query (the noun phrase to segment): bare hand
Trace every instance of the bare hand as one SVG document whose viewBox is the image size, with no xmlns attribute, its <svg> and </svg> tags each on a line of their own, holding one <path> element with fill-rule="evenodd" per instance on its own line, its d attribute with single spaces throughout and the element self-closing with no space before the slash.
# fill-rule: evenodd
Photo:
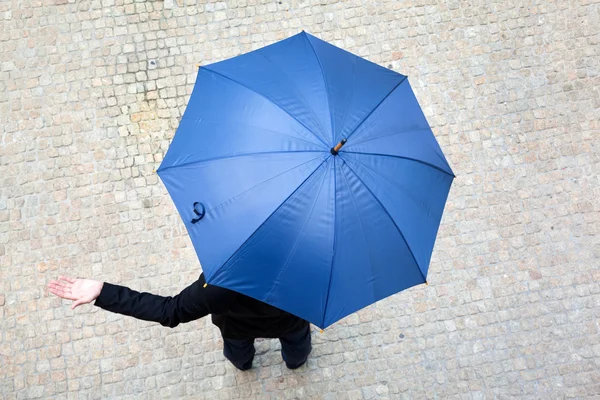
<svg viewBox="0 0 600 400">
<path fill-rule="evenodd" d="M 48 288 L 51 293 L 61 298 L 74 301 L 71 307 L 72 310 L 80 305 L 89 303 L 95 300 L 99 295 L 103 286 L 103 282 L 86 279 L 77 279 L 61 276 L 57 280 L 53 280 L 48 283 Z"/>
</svg>

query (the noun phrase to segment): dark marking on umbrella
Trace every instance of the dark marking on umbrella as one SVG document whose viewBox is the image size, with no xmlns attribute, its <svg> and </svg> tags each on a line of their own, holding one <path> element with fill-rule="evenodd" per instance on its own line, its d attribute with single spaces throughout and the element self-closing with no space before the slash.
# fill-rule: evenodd
<svg viewBox="0 0 600 400">
<path fill-rule="evenodd" d="M 202 203 L 198 202 L 194 202 L 193 207 L 193 212 L 199 217 L 191 219 L 191 223 L 194 224 L 201 220 L 205 215 L 205 207 Z"/>
</svg>

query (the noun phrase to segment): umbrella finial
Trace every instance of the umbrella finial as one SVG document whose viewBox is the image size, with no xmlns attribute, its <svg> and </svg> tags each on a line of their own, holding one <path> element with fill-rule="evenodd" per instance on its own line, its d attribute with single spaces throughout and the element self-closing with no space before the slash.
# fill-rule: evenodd
<svg viewBox="0 0 600 400">
<path fill-rule="evenodd" d="M 342 139 L 336 146 L 330 149 L 331 154 L 333 155 L 337 155 L 342 146 L 347 142 L 347 139 Z"/>
</svg>

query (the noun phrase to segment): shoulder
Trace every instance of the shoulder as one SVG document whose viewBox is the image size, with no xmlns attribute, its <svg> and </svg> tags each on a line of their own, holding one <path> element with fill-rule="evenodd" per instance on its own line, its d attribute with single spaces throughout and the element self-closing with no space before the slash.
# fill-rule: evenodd
<svg viewBox="0 0 600 400">
<path fill-rule="evenodd" d="M 237 302 L 239 294 L 231 290 L 210 284 L 207 285 L 203 274 L 202 273 L 198 281 L 201 286 L 201 290 L 206 304 L 210 310 L 211 313 L 216 313 L 223 312 L 231 308 L 231 306 Z"/>
</svg>

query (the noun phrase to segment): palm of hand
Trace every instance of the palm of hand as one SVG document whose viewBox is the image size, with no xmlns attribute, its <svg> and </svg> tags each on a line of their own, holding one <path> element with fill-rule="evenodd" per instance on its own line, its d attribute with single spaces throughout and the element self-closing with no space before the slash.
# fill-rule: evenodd
<svg viewBox="0 0 600 400">
<path fill-rule="evenodd" d="M 77 279 L 61 276 L 57 280 L 53 280 L 48 283 L 48 287 L 50 292 L 57 296 L 74 302 L 71 308 L 73 309 L 82 304 L 87 304 L 96 299 L 99 295 L 103 286 L 103 282 L 86 279 Z"/>
</svg>

